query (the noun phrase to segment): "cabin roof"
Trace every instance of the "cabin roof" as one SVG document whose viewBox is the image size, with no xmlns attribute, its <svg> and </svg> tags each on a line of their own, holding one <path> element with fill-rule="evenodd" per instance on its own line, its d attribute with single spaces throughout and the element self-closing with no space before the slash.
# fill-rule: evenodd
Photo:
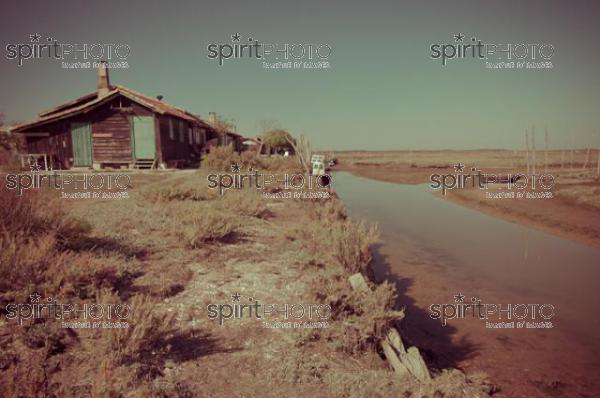
<svg viewBox="0 0 600 398">
<path fill-rule="evenodd" d="M 197 116 L 180 108 L 176 107 L 155 99 L 123 86 L 112 84 L 108 93 L 104 96 L 100 96 L 95 92 L 80 97 L 74 100 L 62 104 L 56 107 L 38 114 L 38 118 L 34 121 L 20 124 L 12 127 L 10 131 L 21 131 L 77 115 L 87 113 L 113 99 L 120 95 L 156 113 L 163 115 L 169 115 L 183 119 L 193 123 L 207 126 L 209 125 Z"/>
</svg>

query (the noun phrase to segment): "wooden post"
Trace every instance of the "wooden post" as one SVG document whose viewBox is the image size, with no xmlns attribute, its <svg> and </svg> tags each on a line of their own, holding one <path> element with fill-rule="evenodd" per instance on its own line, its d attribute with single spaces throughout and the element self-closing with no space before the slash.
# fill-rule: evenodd
<svg viewBox="0 0 600 398">
<path fill-rule="evenodd" d="M 530 168 L 529 149 L 529 143 L 528 132 L 526 128 L 525 132 L 526 154 L 526 167 L 527 175 L 531 174 L 530 173 Z"/>
<path fill-rule="evenodd" d="M 545 141 L 544 160 L 544 164 L 545 162 L 544 168 L 544 172 L 547 173 L 548 169 L 548 130 L 546 126 L 545 131 Z"/>
<path fill-rule="evenodd" d="M 396 329 L 392 327 L 388 331 L 385 338 L 380 341 L 380 345 L 386 358 L 397 375 L 403 377 L 410 374 L 422 383 L 428 382 L 431 378 L 429 371 L 419 351 L 416 347 L 411 347 L 406 350 L 399 333 Z M 360 272 L 349 276 L 349 281 L 351 286 L 354 291 L 363 292 L 370 294 L 371 290 Z"/>
<path fill-rule="evenodd" d="M 537 164 L 536 153 L 535 134 L 535 125 L 534 127 L 533 125 L 531 135 L 532 133 L 532 174 L 535 175 L 536 173 L 536 162 Z"/>
<path fill-rule="evenodd" d="M 565 153 L 565 150 L 566 144 L 563 144 L 563 146 L 561 150 L 561 171 L 564 167 Z"/>
<path fill-rule="evenodd" d="M 583 166 L 583 170 L 585 170 L 586 169 L 590 159 L 590 150 L 591 150 L 590 146 L 588 146 L 585 161 Z"/>
<path fill-rule="evenodd" d="M 570 167 L 571 171 L 573 169 L 574 155 L 574 151 L 573 147 L 571 147 L 570 152 Z"/>
</svg>

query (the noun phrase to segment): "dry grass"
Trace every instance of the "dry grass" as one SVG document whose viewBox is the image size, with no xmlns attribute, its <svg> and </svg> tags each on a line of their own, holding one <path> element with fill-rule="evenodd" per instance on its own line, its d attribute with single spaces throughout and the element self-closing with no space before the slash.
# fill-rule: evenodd
<svg viewBox="0 0 600 398">
<path fill-rule="evenodd" d="M 11 192 L 1 189 L 0 194 L 0 271 L 4 277 L 0 279 L 0 304 L 19 299 L 24 299 L 35 289 L 43 291 L 48 290 L 55 285 L 55 276 L 50 271 L 60 270 L 65 264 L 67 250 L 77 245 L 83 235 L 89 231 L 89 225 L 66 215 L 54 202 L 44 200 L 42 195 L 34 193 L 20 197 Z"/>
<path fill-rule="evenodd" d="M 374 349 L 385 330 L 403 314 L 393 309 L 394 291 L 388 283 L 375 287 L 372 295 L 351 293 L 347 277 L 354 270 L 366 271 L 371 258 L 369 248 L 376 238 L 376 227 L 349 219 L 343 205 L 339 200 L 285 203 L 290 208 L 269 212 L 258 194 L 229 190 L 225 196 L 206 196 L 205 179 L 201 172 L 174 176 L 139 189 L 131 200 L 115 203 L 78 203 L 75 212 L 91 222 L 91 227 L 58 211 L 55 203 L 34 195 L 2 197 L 0 265 L 6 278 L 0 281 L 1 300 L 24 302 L 33 289 L 69 303 L 127 303 L 131 309 L 128 329 L 77 330 L 61 329 L 59 323 L 49 321 L 24 327 L 0 324 L 0 396 L 153 396 L 168 397 L 219 396 L 222 387 L 232 388 L 224 378 L 231 368 L 247 369 L 250 362 L 254 373 L 241 384 L 241 395 L 256 395 L 263 377 L 276 377 L 302 393 L 314 388 L 329 396 L 368 396 L 379 392 L 385 397 L 404 390 L 414 394 L 422 387 L 411 381 L 398 381 L 393 373 L 384 368 Z M 333 311 L 330 328 L 288 334 L 259 329 L 220 328 L 217 332 L 237 342 L 269 341 L 274 352 L 287 352 L 283 361 L 278 354 L 268 361 L 262 347 L 245 346 L 238 355 L 220 349 L 213 339 L 195 335 L 195 321 L 207 326 L 202 314 L 177 318 L 206 300 L 227 296 L 231 287 L 281 292 L 280 300 L 303 300 L 330 304 Z M 215 385 L 210 393 L 197 387 L 195 379 Z M 451 379 L 457 387 L 451 391 L 469 387 L 469 380 Z M 253 231 L 244 239 L 233 239 L 242 231 Z M 270 390 L 266 396 L 282 395 Z M 269 221 L 257 219 L 269 215 Z"/>
<path fill-rule="evenodd" d="M 247 152 L 237 153 L 232 146 L 218 147 L 212 148 L 201 164 L 201 169 L 213 171 L 218 171 L 231 172 L 231 168 L 232 164 L 237 164 L 241 166 L 243 171 L 249 168 L 263 171 L 267 170 L 273 172 L 301 172 L 302 168 L 297 158 L 293 157 L 271 156 L 260 156 L 253 152 Z"/>
<path fill-rule="evenodd" d="M 362 221 L 356 221 L 348 220 L 339 223 L 332 229 L 330 237 L 334 258 L 351 274 L 358 272 L 367 273 L 372 258 L 370 247 L 378 240 L 379 234 L 377 225 L 372 225 Z"/>
<path fill-rule="evenodd" d="M 227 146 L 213 147 L 203 160 L 201 164 L 201 168 L 213 171 L 231 171 L 231 167 L 233 163 L 241 164 L 241 159 L 240 154 L 235 151 L 232 145 Z M 251 163 L 250 166 L 254 166 Z"/>
<path fill-rule="evenodd" d="M 526 156 L 524 150 L 493 150 L 454 150 L 432 151 L 353 151 L 335 152 L 334 156 L 338 158 L 340 164 L 360 166 L 377 166 L 394 167 L 398 166 L 423 168 L 430 167 L 443 167 L 450 168 L 457 163 L 462 163 L 468 166 L 475 166 L 479 168 L 497 168 L 512 168 L 517 167 L 524 169 Z M 548 162 L 550 167 L 560 167 L 562 163 L 565 168 L 571 168 L 571 150 L 548 150 Z M 573 168 L 581 169 L 585 163 L 588 150 L 578 149 L 573 151 Z M 536 158 L 539 170 L 543 170 L 544 164 L 544 150 L 538 148 Z M 597 157 L 597 150 L 592 150 L 590 156 L 593 166 Z"/>
<path fill-rule="evenodd" d="M 268 209 L 264 201 L 256 191 L 252 190 L 248 190 L 244 191 L 231 191 L 226 193 L 220 203 L 223 208 L 233 213 L 245 216 L 260 218 L 266 218 L 269 213 Z"/>
<path fill-rule="evenodd" d="M 22 149 L 24 144 L 22 138 L 15 134 L 7 133 L 3 131 L 0 131 L 0 170 L 8 172 L 17 171 L 21 169 L 21 165 L 18 155 L 19 149 Z M 0 127 L 2 122 L 0 119 Z"/>
<path fill-rule="evenodd" d="M 205 181 L 201 179 L 179 178 L 166 185 L 162 182 L 149 185 L 142 190 L 139 196 L 153 203 L 162 203 L 172 201 L 181 201 L 185 200 L 202 201 L 212 200 L 216 198 L 216 192 L 207 188 Z"/>
<path fill-rule="evenodd" d="M 0 309 L 9 303 L 28 303 L 32 293 L 75 305 L 99 303 L 126 303 L 134 289 L 135 280 L 143 273 L 138 260 L 132 257 L 125 245 L 121 245 L 110 239 L 95 236 L 89 224 L 66 214 L 54 199 L 44 192 L 29 192 L 21 197 L 0 189 L 0 271 L 4 277 L 0 279 Z M 111 369 L 125 364 L 144 374 L 157 367 L 153 364 L 151 350 L 162 345 L 161 339 L 172 330 L 175 314 L 157 311 L 156 300 L 146 295 L 137 294 L 128 303 L 133 309 L 129 329 L 104 329 L 95 334 L 87 330 L 62 329 L 60 321 L 49 319 L 27 321 L 22 325 L 10 322 L 0 326 L 0 343 L 3 352 L 0 361 L 3 371 L 0 395 L 8 397 L 27 396 L 80 396 L 72 383 L 58 384 L 52 381 L 52 375 L 61 369 L 79 374 L 74 380 L 81 379 L 91 366 L 94 370 L 101 362 Z M 124 390 L 142 379 L 126 370 L 122 370 L 123 384 L 108 382 L 100 389 L 92 382 L 91 396 L 108 396 L 100 391 L 115 393 Z M 83 353 L 86 345 L 89 355 L 74 363 L 65 356 L 68 352 Z M 156 291 L 156 297 L 165 297 L 173 293 L 173 285 L 169 284 L 164 291 Z M 189 280 L 189 273 L 181 277 Z M 20 385 L 18 390 L 10 387 Z M 11 336 L 8 340 L 1 336 Z"/>
<path fill-rule="evenodd" d="M 310 265 L 328 266 L 332 263 L 340 265 L 348 275 L 358 272 L 368 274 L 371 261 L 371 247 L 379 238 L 378 225 L 365 222 L 348 219 L 346 210 L 342 202 L 334 197 L 326 200 L 310 201 L 303 204 L 304 209 L 310 218 L 305 224 L 288 232 L 287 240 L 302 242 L 304 250 L 297 255 L 298 259 Z"/>
<path fill-rule="evenodd" d="M 559 186 L 556 192 L 557 196 L 559 196 L 578 205 L 596 210 L 600 210 L 600 185 L 597 183 L 589 183 L 587 184 L 567 184 Z"/>
<path fill-rule="evenodd" d="M 333 282 L 328 278 L 321 277 L 314 280 L 313 289 L 319 291 L 316 298 L 330 305 L 332 310 L 332 321 L 337 327 L 320 330 L 320 338 L 326 340 L 336 349 L 352 355 L 358 355 L 368 351 L 376 351 L 378 343 L 393 324 L 403 318 L 404 312 L 394 310 L 395 294 L 394 287 L 386 282 L 375 287 L 373 291 L 369 293 L 349 291 L 347 278 L 339 278 L 337 283 Z"/>
<path fill-rule="evenodd" d="M 165 312 L 157 311 L 157 302 L 146 295 L 137 295 L 129 302 L 130 314 L 127 320 L 131 327 L 106 329 L 101 335 L 105 342 L 105 348 L 115 360 L 116 364 L 130 364 L 138 362 L 144 362 L 149 358 L 155 355 L 153 351 L 161 349 L 160 342 L 168 335 L 174 333 L 175 320 L 176 314 L 172 312 Z M 118 302 L 118 298 L 109 292 L 99 292 L 98 302 L 107 304 Z"/>
<path fill-rule="evenodd" d="M 198 214 L 192 215 L 190 220 L 183 225 L 181 233 L 182 237 L 190 248 L 197 248 L 202 247 L 205 243 L 216 242 L 223 242 L 231 239 L 238 230 L 240 225 L 236 220 L 231 217 L 222 214 L 216 211 L 212 210 Z"/>
</svg>

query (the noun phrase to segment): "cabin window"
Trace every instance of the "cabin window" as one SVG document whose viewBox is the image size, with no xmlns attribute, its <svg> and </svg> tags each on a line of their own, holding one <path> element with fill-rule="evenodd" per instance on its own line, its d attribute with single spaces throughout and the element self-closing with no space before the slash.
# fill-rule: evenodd
<svg viewBox="0 0 600 398">
<path fill-rule="evenodd" d="M 185 125 L 183 121 L 179 120 L 179 140 L 182 144 L 183 143 L 185 142 L 184 138 L 185 132 Z"/>
<path fill-rule="evenodd" d="M 206 133 L 204 129 L 200 129 L 199 134 L 199 143 L 201 144 L 205 144 L 206 140 Z"/>
<path fill-rule="evenodd" d="M 192 128 L 190 127 L 188 127 L 188 139 L 189 145 L 190 145 L 194 144 L 193 139 L 193 135 Z"/>
<path fill-rule="evenodd" d="M 175 140 L 174 126 L 173 119 L 169 118 L 169 136 L 171 140 Z"/>
</svg>

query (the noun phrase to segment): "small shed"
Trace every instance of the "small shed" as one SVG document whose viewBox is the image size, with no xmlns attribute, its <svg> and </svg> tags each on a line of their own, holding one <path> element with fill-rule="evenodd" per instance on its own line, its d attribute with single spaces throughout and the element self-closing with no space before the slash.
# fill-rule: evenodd
<svg viewBox="0 0 600 398">
<path fill-rule="evenodd" d="M 126 87 L 110 83 L 107 65 L 103 61 L 98 68 L 98 90 L 39 114 L 37 120 L 12 127 L 10 131 L 24 135 L 28 154 L 45 154 L 54 169 L 119 167 L 138 168 L 183 167 L 199 163 L 203 148 L 207 142 L 219 137 L 216 130 L 197 115 L 165 103 L 160 99 L 147 96 Z"/>
</svg>

